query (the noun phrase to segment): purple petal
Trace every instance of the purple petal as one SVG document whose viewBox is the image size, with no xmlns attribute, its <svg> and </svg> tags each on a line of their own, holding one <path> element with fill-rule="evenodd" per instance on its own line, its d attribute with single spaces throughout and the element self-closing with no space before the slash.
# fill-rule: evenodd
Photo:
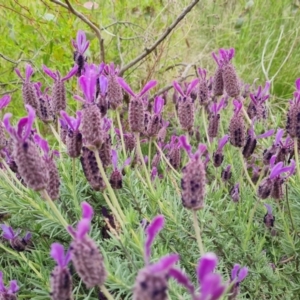
<svg viewBox="0 0 300 300">
<path fill-rule="evenodd" d="M 23 76 L 21 74 L 19 69 L 17 68 L 16 67 L 15 71 L 18 76 L 24 81 L 25 81 Z"/>
<path fill-rule="evenodd" d="M 30 81 L 30 78 L 33 73 L 33 69 L 30 64 L 26 64 L 25 77 L 25 81 L 28 82 Z"/>
<path fill-rule="evenodd" d="M 84 103 L 86 102 L 82 97 L 78 95 L 74 95 L 73 98 L 77 101 Z"/>
<path fill-rule="evenodd" d="M 212 103 L 209 108 L 211 112 L 215 115 L 217 115 L 217 103 Z"/>
<path fill-rule="evenodd" d="M 67 228 L 66 228 L 70 235 L 74 238 L 76 238 L 76 231 L 72 226 L 68 225 Z"/>
<path fill-rule="evenodd" d="M 251 100 L 254 104 L 256 107 L 257 103 L 256 96 L 254 94 L 250 93 L 250 98 Z"/>
<path fill-rule="evenodd" d="M 277 130 L 277 131 L 275 139 L 275 145 L 278 146 L 279 146 L 284 133 L 284 130 L 280 128 Z"/>
<path fill-rule="evenodd" d="M 213 52 L 212 51 L 212 56 L 215 61 L 219 67 L 221 67 L 221 63 L 217 55 Z"/>
<path fill-rule="evenodd" d="M 222 286 L 222 279 L 221 275 L 217 274 L 209 273 L 204 279 L 202 284 L 201 285 L 201 295 L 200 300 L 212 300 L 212 299 L 216 300 L 220 298 L 220 297 L 223 293 L 225 289 L 225 286 Z"/>
<path fill-rule="evenodd" d="M 65 265 L 69 265 L 68 264 L 71 260 L 71 251 L 72 250 L 68 249 L 67 253 L 66 253 L 64 261 Z"/>
<path fill-rule="evenodd" d="M 103 62 L 101 62 L 99 66 L 99 74 L 102 74 L 105 69 L 105 63 Z"/>
<path fill-rule="evenodd" d="M 90 228 L 90 220 L 85 218 L 81 220 L 80 220 L 77 226 L 76 237 L 76 238 L 81 239 L 89 232 Z"/>
<path fill-rule="evenodd" d="M 82 218 L 90 220 L 92 220 L 94 212 L 94 211 L 91 205 L 84 201 L 84 202 L 81 203 L 82 211 Z"/>
<path fill-rule="evenodd" d="M 86 40 L 86 36 L 84 31 L 80 30 L 77 33 L 76 39 L 76 43 L 78 51 L 80 54 L 84 54 L 84 53 L 87 49 L 89 45 L 89 41 Z"/>
<path fill-rule="evenodd" d="M 177 254 L 168 254 L 160 259 L 157 263 L 150 265 L 149 268 L 150 272 L 157 273 L 164 272 L 168 272 L 179 259 L 179 255 Z"/>
<path fill-rule="evenodd" d="M 0 110 L 6 107 L 11 101 L 11 96 L 9 95 L 4 95 L 0 100 Z"/>
<path fill-rule="evenodd" d="M 19 289 L 19 285 L 18 287 L 17 282 L 16 280 L 12 280 L 11 282 L 10 280 L 9 290 L 8 288 L 8 293 L 10 293 L 15 294 Z"/>
<path fill-rule="evenodd" d="M 165 222 L 164 216 L 163 215 L 159 215 L 154 218 L 146 229 L 146 239 L 144 247 L 144 249 L 145 263 L 148 264 L 150 260 L 151 252 L 151 247 L 154 240 L 158 233 L 163 229 Z"/>
<path fill-rule="evenodd" d="M 239 272 L 238 278 L 238 282 L 240 282 L 244 280 L 248 274 L 248 269 L 247 267 L 243 267 Z"/>
<path fill-rule="evenodd" d="M 17 133 L 20 138 L 21 138 L 23 133 L 24 133 L 24 129 L 26 126 L 28 122 L 28 117 L 24 117 L 20 119 L 17 125 Z"/>
<path fill-rule="evenodd" d="M 299 91 L 300 91 L 300 78 L 298 78 L 295 82 L 296 89 Z"/>
<path fill-rule="evenodd" d="M 145 94 L 151 89 L 157 85 L 157 81 L 156 80 L 152 80 L 147 83 L 145 85 L 142 89 L 140 93 L 139 92 L 139 97 L 141 97 Z"/>
<path fill-rule="evenodd" d="M 24 237 L 23 239 L 27 242 L 28 241 L 31 239 L 32 235 L 30 232 L 27 232 Z"/>
<path fill-rule="evenodd" d="M 73 126 L 72 118 L 64 111 L 60 111 L 60 114 L 61 116 L 66 122 L 71 129 L 75 130 L 75 128 Z"/>
<path fill-rule="evenodd" d="M 239 264 L 235 264 L 232 270 L 231 271 L 231 280 L 235 280 L 237 277 L 239 269 L 240 271 L 240 266 Z"/>
<path fill-rule="evenodd" d="M 235 115 L 237 115 L 240 111 L 242 108 L 242 103 L 240 101 L 236 100 L 234 100 L 233 103 L 235 108 L 234 109 Z"/>
<path fill-rule="evenodd" d="M 269 130 L 266 132 L 257 136 L 257 138 L 265 138 L 269 137 L 274 134 L 275 130 L 274 129 L 270 129 L 272 130 Z"/>
<path fill-rule="evenodd" d="M 3 274 L 0 270 L 0 292 L 4 292 L 2 293 L 6 292 L 6 289 L 3 282 Z"/>
<path fill-rule="evenodd" d="M 163 98 L 158 96 L 158 97 L 155 98 L 154 103 L 154 113 L 156 114 L 160 114 L 164 105 L 164 101 Z"/>
<path fill-rule="evenodd" d="M 61 244 L 57 243 L 53 243 L 51 246 L 51 250 L 50 254 L 53 259 L 57 262 L 58 266 L 63 267 L 64 267 L 64 248 Z"/>
<path fill-rule="evenodd" d="M 192 295 L 194 295 L 194 291 L 195 291 L 194 287 L 191 281 L 187 275 L 181 270 L 176 268 L 172 268 L 169 272 L 169 276 L 170 276 L 173 278 L 180 284 L 187 289 L 188 292 Z"/>
<path fill-rule="evenodd" d="M 23 136 L 23 140 L 25 141 L 30 135 L 31 133 L 32 127 L 35 117 L 35 110 L 29 105 L 25 105 L 26 108 L 28 112 L 28 120 L 25 132 Z"/>
<path fill-rule="evenodd" d="M 88 77 L 84 75 L 82 75 L 78 80 L 82 90 L 85 96 L 86 101 L 91 103 L 94 101 L 94 97 L 96 85 L 96 78 L 92 76 L 90 77 Z"/>
<path fill-rule="evenodd" d="M 58 79 L 56 73 L 51 70 L 44 65 L 43 64 L 42 68 L 45 73 L 49 76 L 56 81 Z"/>
<path fill-rule="evenodd" d="M 270 214 L 271 216 L 272 212 L 272 207 L 268 204 L 264 204 L 268 212 L 268 214 Z"/>
<path fill-rule="evenodd" d="M 197 78 L 193 80 L 192 80 L 190 84 L 189 84 L 187 88 L 186 95 L 190 95 L 190 94 L 193 90 L 198 84 L 199 83 L 199 79 Z"/>
<path fill-rule="evenodd" d="M 34 140 L 37 145 L 39 145 L 39 146 L 46 156 L 48 157 L 48 156 L 50 149 L 47 141 L 41 137 L 37 134 L 34 135 Z"/>
<path fill-rule="evenodd" d="M 103 75 L 100 75 L 99 80 L 101 93 L 102 95 L 106 95 L 108 88 L 108 82 L 107 78 Z"/>
<path fill-rule="evenodd" d="M 11 113 L 7 113 L 4 115 L 3 122 L 3 123 L 7 131 L 10 135 L 16 139 L 18 139 L 18 136 L 16 131 L 15 128 L 12 127 L 10 123 L 10 119 L 12 116 L 12 114 Z"/>
<path fill-rule="evenodd" d="M 77 130 L 78 130 L 81 123 L 82 117 L 82 113 L 81 111 L 77 111 L 76 114 L 76 118 L 74 124 L 74 129 Z"/>
<path fill-rule="evenodd" d="M 199 144 L 198 147 L 197 151 L 195 152 L 194 157 L 196 159 L 200 158 L 206 151 L 207 150 L 207 146 L 204 144 Z"/>
<path fill-rule="evenodd" d="M 130 164 L 131 160 L 130 156 L 129 158 L 126 159 L 123 165 L 123 168 L 121 169 L 123 169 Z"/>
<path fill-rule="evenodd" d="M 112 120 L 108 118 L 103 118 L 104 122 L 103 123 L 103 130 L 106 132 L 108 132 L 110 129 L 112 125 Z"/>
<path fill-rule="evenodd" d="M 284 162 L 280 162 L 278 163 L 274 166 L 273 167 L 271 170 L 269 177 L 271 179 L 273 179 L 282 173 L 283 163 Z"/>
<path fill-rule="evenodd" d="M 177 81 L 173 81 L 173 86 L 178 93 L 183 97 L 185 96 L 185 95 L 181 87 Z"/>
<path fill-rule="evenodd" d="M 166 128 L 169 126 L 170 122 L 168 121 L 162 120 L 162 126 Z"/>
<path fill-rule="evenodd" d="M 3 231 L 3 237 L 6 239 L 10 240 L 14 238 L 15 236 L 15 234 L 12 228 L 13 227 L 8 226 L 4 224 L 0 224 L 0 226 Z"/>
<path fill-rule="evenodd" d="M 137 97 L 136 96 L 129 86 L 125 81 L 123 78 L 119 77 L 117 77 L 117 80 L 120 86 L 129 94 L 133 97 Z"/>
<path fill-rule="evenodd" d="M 117 168 L 118 162 L 118 158 L 117 151 L 113 149 L 112 150 L 112 163 L 115 171 Z"/>
<path fill-rule="evenodd" d="M 188 154 L 189 156 L 191 155 L 191 151 L 192 147 L 191 146 L 188 142 L 186 136 L 183 135 L 179 137 L 179 142 L 180 144 L 185 150 Z"/>
<path fill-rule="evenodd" d="M 66 76 L 61 79 L 61 81 L 65 81 L 69 79 L 77 73 L 78 69 L 78 65 L 75 65 L 69 72 Z"/>
<path fill-rule="evenodd" d="M 197 265 L 196 272 L 199 284 L 201 285 L 202 282 L 207 275 L 213 272 L 218 262 L 218 260 L 217 256 L 213 253 L 209 252 L 211 253 L 207 253 L 200 258 Z"/>
<path fill-rule="evenodd" d="M 217 149 L 222 151 L 223 147 L 225 146 L 229 139 L 229 135 L 226 135 L 220 139 L 218 143 L 218 147 Z"/>
</svg>

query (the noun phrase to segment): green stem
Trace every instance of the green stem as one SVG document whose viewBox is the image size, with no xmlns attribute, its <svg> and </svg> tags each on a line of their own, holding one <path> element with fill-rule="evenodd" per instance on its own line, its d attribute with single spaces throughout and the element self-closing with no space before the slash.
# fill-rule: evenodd
<svg viewBox="0 0 300 300">
<path fill-rule="evenodd" d="M 124 221 L 124 223 L 126 219 L 124 214 L 121 208 L 114 192 L 110 184 L 103 167 L 102 163 L 100 159 L 98 150 L 94 150 L 94 152 L 96 159 L 100 172 L 101 175 L 104 181 L 110 197 L 112 202 L 116 208 L 118 210 L 120 215 Z"/>
<path fill-rule="evenodd" d="M 292 216 L 290 207 L 289 203 L 288 192 L 288 187 L 286 184 L 286 198 L 288 210 L 291 222 L 292 228 L 295 234 L 295 231 L 296 233 L 295 228 Z"/>
<path fill-rule="evenodd" d="M 149 140 L 148 151 L 148 170 L 150 174 L 151 171 L 151 150 L 152 142 L 152 138 L 151 136 Z"/>
<path fill-rule="evenodd" d="M 113 296 L 111 295 L 109 291 L 108 291 L 104 285 L 100 286 L 101 293 L 102 292 L 105 296 L 108 300 L 114 300 Z"/>
<path fill-rule="evenodd" d="M 142 163 L 142 167 L 143 166 L 146 179 L 148 186 L 152 194 L 155 195 L 155 192 L 152 186 L 149 174 L 145 163 L 143 155 L 141 150 L 140 141 L 140 133 L 135 133 L 136 141 L 136 145 L 138 157 L 139 157 Z"/>
<path fill-rule="evenodd" d="M 192 210 L 193 218 L 193 224 L 196 236 L 197 241 L 201 256 L 205 254 L 204 247 L 202 241 L 200 229 L 197 216 L 197 212 L 196 210 Z"/>
<path fill-rule="evenodd" d="M 204 105 L 201 110 L 202 110 L 202 119 L 203 123 L 206 136 L 208 145 L 210 146 L 210 139 L 208 133 L 206 122 L 205 109 Z"/>
<path fill-rule="evenodd" d="M 110 209 L 116 217 L 121 227 L 124 229 L 124 223 L 118 212 L 112 204 L 108 197 L 107 196 L 105 192 L 103 193 L 102 194 L 106 202 Z"/>
<path fill-rule="evenodd" d="M 299 182 L 300 182 L 300 169 L 299 162 L 298 147 L 298 142 L 297 138 L 294 138 L 294 151 L 296 163 L 297 174 Z"/>
<path fill-rule="evenodd" d="M 44 198 L 48 203 L 51 209 L 56 216 L 57 218 L 60 222 L 65 228 L 68 226 L 68 223 L 64 218 L 60 212 L 57 208 L 53 201 L 51 199 L 46 190 L 42 190 L 41 193 Z"/>
<path fill-rule="evenodd" d="M 120 118 L 120 113 L 118 109 L 116 110 L 117 118 L 118 126 L 120 131 L 121 141 L 124 157 L 125 160 L 126 158 L 126 150 L 124 141 L 123 130 Z"/>
<path fill-rule="evenodd" d="M 72 185 L 73 191 L 73 198 L 74 206 L 78 209 L 76 210 L 80 210 L 80 206 L 79 208 L 78 201 L 76 191 L 76 158 L 72 158 L 72 171 L 73 187 Z"/>
<path fill-rule="evenodd" d="M 155 145 L 157 149 L 160 153 L 162 157 L 170 168 L 174 172 L 176 176 L 180 178 L 181 176 L 173 167 L 170 163 L 169 160 L 168 160 L 163 152 L 156 142 L 157 141 L 154 141 L 154 145 Z"/>
<path fill-rule="evenodd" d="M 250 177 L 247 169 L 245 164 L 243 155 L 241 151 L 239 151 L 240 156 L 244 171 L 245 174 L 248 181 L 252 187 L 254 191 L 255 194 L 256 191 L 256 187 L 252 181 Z"/>
</svg>

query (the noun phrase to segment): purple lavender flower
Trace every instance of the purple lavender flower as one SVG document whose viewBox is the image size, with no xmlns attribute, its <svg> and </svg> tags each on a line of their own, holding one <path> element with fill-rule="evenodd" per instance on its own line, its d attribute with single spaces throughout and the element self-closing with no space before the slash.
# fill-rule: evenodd
<svg viewBox="0 0 300 300">
<path fill-rule="evenodd" d="M 42 86 L 41 82 L 36 82 L 38 83 L 34 83 L 34 87 L 35 87 L 38 98 L 39 104 L 38 110 L 36 111 L 37 115 L 43 122 L 48 123 L 52 122 L 54 120 L 54 116 L 51 104 L 51 99 L 49 95 L 47 94 L 48 88 L 45 89 L 44 92 L 42 92 L 41 87 Z"/>
<path fill-rule="evenodd" d="M 86 57 L 84 57 L 84 53 L 85 53 L 89 46 L 89 41 L 86 40 L 86 36 L 84 31 L 80 30 L 77 32 L 76 41 L 72 39 L 72 44 L 75 49 L 73 57 L 75 62 L 78 66 L 77 77 L 81 76 L 81 75 L 84 70 L 85 65 Z"/>
<path fill-rule="evenodd" d="M 213 96 L 221 96 L 223 93 L 224 88 L 223 73 L 223 59 L 221 54 L 222 52 L 220 48 L 219 52 L 219 56 L 217 55 L 213 52 L 212 54 L 213 58 L 217 64 L 217 68 L 214 75 L 212 82 L 212 88 Z"/>
<path fill-rule="evenodd" d="M 268 204 L 264 204 L 267 210 L 267 212 L 264 217 L 263 221 L 267 228 L 271 228 L 274 227 L 275 217 L 272 212 L 272 207 Z"/>
<path fill-rule="evenodd" d="M 156 236 L 161 231 L 164 226 L 164 217 L 158 214 L 146 228 L 146 239 L 144 249 L 144 259 L 146 266 L 140 270 L 136 278 L 133 294 L 133 300 L 167 300 L 168 280 L 170 272 L 174 265 L 179 259 L 179 255 L 175 254 L 169 254 L 163 257 L 157 262 L 153 264 L 150 264 L 151 251 L 151 247 Z"/>
<path fill-rule="evenodd" d="M 23 252 L 28 244 L 28 243 L 32 236 L 33 235 L 29 232 L 27 232 L 23 238 L 21 238 L 19 237 L 21 230 L 19 229 L 16 231 L 15 231 L 11 228 L 13 227 L 7 226 L 4 224 L 0 224 L 1 229 L 3 230 L 3 235 L 1 236 L 5 239 L 9 240 L 11 247 L 15 250 L 19 252 Z"/>
<path fill-rule="evenodd" d="M 131 97 L 131 99 L 129 103 L 129 122 L 130 128 L 132 132 L 137 132 L 142 133 L 144 130 L 144 109 L 143 96 L 145 96 L 149 90 L 156 86 L 157 82 L 158 81 L 152 80 L 148 82 L 147 82 L 140 92 L 139 94 L 135 94 L 126 82 L 120 77 L 117 78 L 119 84 Z"/>
<path fill-rule="evenodd" d="M 231 165 L 227 165 L 225 169 L 222 170 L 221 177 L 223 182 L 225 182 L 229 181 L 232 175 L 231 169 Z"/>
<path fill-rule="evenodd" d="M 235 147 L 243 147 L 245 142 L 245 129 L 243 116 L 241 111 L 243 106 L 242 102 L 238 101 L 239 100 L 235 100 L 233 101 L 234 107 L 234 113 L 230 121 L 229 127 L 230 143 Z"/>
<path fill-rule="evenodd" d="M 45 66 L 43 66 L 43 71 L 54 80 L 54 84 L 52 88 L 52 92 L 51 107 L 54 114 L 59 114 L 60 111 L 66 109 L 66 95 L 65 86 L 64 82 L 69 79 L 76 74 L 78 70 L 78 66 L 74 66 L 70 71 L 65 77 L 61 78 L 61 75 L 59 71 L 54 72 Z"/>
<path fill-rule="evenodd" d="M 208 134 L 211 139 L 217 137 L 219 128 L 220 118 L 220 111 L 224 108 L 225 104 L 225 97 L 223 97 L 220 101 L 220 103 L 214 102 L 215 103 L 211 104 L 210 109 L 211 115 L 210 113 L 208 128 Z"/>
<path fill-rule="evenodd" d="M 199 83 L 199 79 L 197 78 L 193 80 L 192 80 L 188 86 L 185 93 L 183 91 L 181 87 L 177 81 L 173 82 L 174 89 L 176 89 L 180 95 L 178 99 L 178 116 L 180 124 L 183 130 L 187 131 L 191 131 L 193 127 L 194 123 L 194 116 L 195 112 L 194 103 L 190 95 L 191 93 Z"/>
<path fill-rule="evenodd" d="M 262 89 L 262 86 L 259 86 L 256 93 L 254 94 L 250 93 L 250 97 L 251 101 L 248 107 L 247 112 L 248 114 L 251 119 L 256 118 L 257 120 L 266 119 L 267 117 L 267 111 L 265 103 L 269 98 L 269 96 L 270 82 L 267 81 L 265 85 L 264 89 Z"/>
<path fill-rule="evenodd" d="M 29 105 L 33 107 L 35 110 L 39 110 L 39 100 L 38 102 L 36 91 L 34 87 L 33 83 L 30 82 L 30 77 L 31 77 L 33 73 L 33 69 L 30 64 L 26 64 L 25 71 L 25 80 L 24 78 L 21 74 L 19 69 L 14 69 L 17 74 L 22 80 L 23 81 L 22 94 L 25 105 Z"/>
<path fill-rule="evenodd" d="M 213 154 L 213 162 L 215 167 L 217 167 L 221 166 L 222 163 L 224 158 L 223 151 L 224 146 L 226 145 L 229 139 L 229 137 L 230 136 L 226 135 L 224 137 L 220 139 L 218 143 L 218 147 L 216 151 Z"/>
<path fill-rule="evenodd" d="M 7 143 L 6 137 L 5 134 L 5 129 L 2 120 L 0 120 L 0 150 L 4 149 L 6 147 Z M 0 100 L 0 110 L 4 109 L 10 102 L 11 100 L 11 96 L 9 95 L 4 95 Z"/>
<path fill-rule="evenodd" d="M 13 128 L 10 123 L 10 119 L 12 116 L 12 114 L 5 114 L 4 119 L 4 124 L 8 132 L 14 140 L 13 155 L 18 168 L 18 171 L 22 178 L 29 188 L 31 188 L 36 191 L 42 190 L 46 188 L 48 184 L 49 176 L 45 163 L 40 156 L 37 148 L 33 142 L 28 138 L 30 137 L 35 116 L 35 111 L 30 105 L 26 105 L 28 112 L 28 116 L 20 119 L 18 123 L 17 128 Z"/>
<path fill-rule="evenodd" d="M 147 134 L 150 138 L 151 137 L 157 136 L 161 128 L 162 123 L 162 119 L 161 114 L 164 104 L 164 102 L 163 98 L 158 96 L 159 97 L 155 97 L 154 102 L 153 112 L 154 112 L 151 116 L 150 120 L 147 127 Z"/>
<path fill-rule="evenodd" d="M 181 162 L 181 150 L 182 146 L 180 141 L 178 137 L 174 135 L 172 137 L 171 135 L 171 140 L 164 148 L 164 149 L 168 149 L 168 158 L 170 163 L 175 170 L 179 169 Z"/>
<path fill-rule="evenodd" d="M 11 300 L 15 300 L 17 299 L 16 294 L 18 292 L 19 288 L 17 284 L 17 281 L 15 280 L 10 281 L 10 284 L 8 288 L 5 287 L 3 280 L 3 274 L 0 270 L 0 299 L 6 300 L 7 299 Z"/>
<path fill-rule="evenodd" d="M 231 190 L 230 193 L 231 199 L 232 197 L 233 202 L 238 202 L 240 199 L 240 190 L 239 188 L 240 184 L 238 183 L 237 182 Z"/>
<path fill-rule="evenodd" d="M 90 288 L 98 285 L 102 286 L 105 280 L 107 276 L 106 271 L 104 266 L 103 257 L 96 244 L 87 234 L 89 232 L 91 225 L 91 221 L 93 217 L 94 212 L 92 207 L 86 202 L 81 202 L 82 212 L 82 218 L 79 222 L 75 231 L 74 227 L 68 226 L 67 231 L 72 235 L 73 239 L 70 249 L 71 253 L 71 259 L 76 270 L 78 274 L 87 287 Z"/>
<path fill-rule="evenodd" d="M 207 80 L 206 78 L 207 72 L 205 69 L 198 68 L 197 71 L 200 79 L 199 81 L 198 92 L 198 96 L 200 104 L 201 105 L 205 105 L 208 103 L 209 99 L 209 90 Z"/>
<path fill-rule="evenodd" d="M 239 292 L 240 283 L 245 279 L 248 274 L 248 268 L 246 267 L 242 267 L 238 264 L 235 264 L 231 272 L 231 278 L 230 283 L 232 286 L 230 292 L 231 294 L 228 299 L 233 300 L 238 296 Z"/>
<path fill-rule="evenodd" d="M 50 295 L 52 300 L 67 300 L 72 299 L 72 278 L 67 266 L 71 259 L 70 251 L 67 252 L 65 256 L 64 249 L 62 245 L 58 243 L 53 243 L 51 246 L 51 256 L 57 263 L 57 265 L 51 273 L 51 291 Z"/>
<path fill-rule="evenodd" d="M 106 114 L 109 107 L 109 103 L 107 98 L 108 92 L 108 79 L 102 73 L 98 79 L 97 85 L 97 89 L 99 85 L 99 91 L 97 91 L 96 96 L 96 101 L 95 101 L 100 110 L 101 114 L 101 115 L 103 118 Z"/>
</svg>

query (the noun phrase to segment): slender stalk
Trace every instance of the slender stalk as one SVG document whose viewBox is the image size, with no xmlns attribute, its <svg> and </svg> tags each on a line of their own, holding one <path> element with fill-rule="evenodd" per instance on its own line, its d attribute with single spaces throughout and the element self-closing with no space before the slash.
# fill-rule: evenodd
<svg viewBox="0 0 300 300">
<path fill-rule="evenodd" d="M 295 228 L 292 216 L 290 207 L 289 203 L 288 192 L 288 187 L 286 184 L 286 198 L 288 209 L 289 215 L 291 222 L 292 228 L 295 234 L 295 231 L 296 233 Z"/>
<path fill-rule="evenodd" d="M 205 132 L 207 140 L 208 145 L 210 146 L 210 139 L 208 133 L 206 122 L 205 109 L 204 105 L 201 109 L 202 111 L 202 119 Z"/>
<path fill-rule="evenodd" d="M 157 141 L 154 141 L 154 145 L 155 145 L 157 149 L 160 153 L 163 158 L 172 171 L 174 172 L 176 176 L 180 178 L 181 176 L 173 167 L 170 163 L 169 160 L 168 160 L 163 152 L 156 142 Z"/>
<path fill-rule="evenodd" d="M 242 111 L 248 123 L 251 125 L 252 122 L 247 113 L 243 105 L 242 107 Z"/>
<path fill-rule="evenodd" d="M 266 169 L 265 165 L 261 171 L 259 178 L 255 186 L 256 191 L 257 189 L 258 188 L 263 176 L 265 172 L 265 167 Z"/>
<path fill-rule="evenodd" d="M 116 217 L 121 227 L 124 229 L 124 223 L 118 212 L 112 204 L 110 200 L 107 196 L 105 192 L 102 194 L 107 204 L 113 213 Z"/>
<path fill-rule="evenodd" d="M 252 181 L 248 173 L 248 171 L 245 164 L 244 159 L 244 158 L 241 151 L 239 151 L 240 156 L 244 171 L 245 174 L 248 181 L 252 187 L 254 191 L 255 193 L 256 191 L 256 187 Z"/>
<path fill-rule="evenodd" d="M 126 158 L 126 151 L 124 139 L 123 132 L 123 130 L 120 118 L 120 112 L 117 108 L 116 112 L 118 125 L 120 131 L 121 141 L 124 157 L 125 160 Z"/>
<path fill-rule="evenodd" d="M 98 150 L 95 150 L 94 152 L 96 159 L 100 172 L 101 175 L 104 181 L 110 197 L 114 205 L 119 212 L 120 215 L 124 221 L 124 223 L 126 219 L 124 214 L 121 208 L 114 192 L 110 184 L 103 167 L 102 163 L 100 159 Z"/>
<path fill-rule="evenodd" d="M 136 141 L 136 147 L 138 156 L 140 159 L 142 163 L 142 167 L 143 166 L 146 179 L 148 186 L 153 195 L 155 194 L 155 192 L 152 186 L 149 174 L 145 163 L 141 149 L 140 142 L 140 135 L 139 133 L 135 133 Z"/>
<path fill-rule="evenodd" d="M 44 198 L 48 203 L 54 214 L 55 214 L 57 218 L 64 227 L 67 227 L 68 225 L 68 223 L 64 218 L 60 212 L 57 208 L 53 201 L 51 199 L 46 190 L 42 190 L 41 193 Z"/>
<path fill-rule="evenodd" d="M 72 185 L 73 191 L 73 199 L 74 205 L 79 211 L 80 209 L 80 208 L 78 204 L 78 201 L 76 191 L 76 158 L 72 158 L 72 173 L 73 187 Z"/>
<path fill-rule="evenodd" d="M 204 249 L 201 237 L 200 229 L 197 216 L 197 212 L 196 210 L 192 210 L 193 218 L 193 224 L 196 236 L 197 241 L 201 256 L 204 255 L 205 252 Z"/>
<path fill-rule="evenodd" d="M 299 182 L 300 182 L 300 169 L 299 162 L 298 147 L 298 142 L 297 138 L 294 138 L 294 151 L 296 163 L 297 174 Z"/>
<path fill-rule="evenodd" d="M 148 151 L 148 171 L 151 172 L 151 150 L 152 142 L 152 138 L 151 136 L 149 140 Z"/>
<path fill-rule="evenodd" d="M 100 286 L 101 293 L 102 292 L 105 296 L 108 300 L 114 300 L 113 296 L 111 295 L 109 291 L 108 291 L 104 285 Z"/>
</svg>

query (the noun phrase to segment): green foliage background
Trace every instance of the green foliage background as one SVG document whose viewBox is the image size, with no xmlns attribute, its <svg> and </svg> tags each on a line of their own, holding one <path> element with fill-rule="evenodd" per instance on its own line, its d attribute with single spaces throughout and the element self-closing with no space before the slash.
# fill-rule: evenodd
<svg viewBox="0 0 300 300">
<path fill-rule="evenodd" d="M 124 76 L 136 92 L 148 79 L 158 79 L 160 89 L 179 77 L 187 64 L 194 63 L 209 70 L 212 75 L 215 68 L 210 52 L 223 48 L 233 47 L 237 50 L 234 62 L 238 73 L 244 82 L 251 83 L 257 78 L 261 85 L 267 80 L 272 81 L 268 128 L 284 126 L 286 107 L 294 89 L 294 80 L 300 76 L 299 28 L 300 22 L 299 1 L 277 0 L 238 1 L 202 0 L 163 43 L 143 61 L 126 72 Z M 291 214 L 290 218 L 286 200 L 279 203 L 272 203 L 276 217 L 276 236 L 272 237 L 263 224 L 265 208 L 257 199 L 254 191 L 243 176 L 241 161 L 237 157 L 237 150 L 227 147 L 225 164 L 233 164 L 233 183 L 239 181 L 241 185 L 241 200 L 238 204 L 232 203 L 228 194 L 228 188 L 220 185 L 214 169 L 210 170 L 210 176 L 205 209 L 199 213 L 206 251 L 216 252 L 220 259 L 218 271 L 228 278 L 234 262 L 249 266 L 249 275 L 241 287 L 241 299 L 298 299 L 300 291 L 299 258 L 300 211 L 299 206 L 299 183 L 295 176 L 287 184 Z M 76 224 L 80 217 L 79 202 L 87 200 L 94 206 L 96 214 L 93 225 L 92 236 L 101 247 L 109 274 L 107 286 L 117 299 L 130 299 L 132 286 L 138 269 L 143 268 L 143 233 L 139 225 L 141 219 L 151 220 L 158 212 L 165 215 L 167 224 L 154 246 L 153 261 L 170 252 L 181 253 L 181 266 L 195 280 L 194 268 L 200 255 L 195 240 L 190 213 L 182 208 L 178 186 L 179 182 L 169 171 L 162 182 L 156 181 L 156 195 L 151 195 L 139 178 L 136 170 L 129 170 L 124 179 L 124 189 L 117 195 L 126 216 L 126 230 L 117 237 L 112 233 L 110 239 L 102 239 L 101 229 L 105 224 L 100 212 L 105 202 L 101 194 L 91 191 L 81 171 L 81 166 L 76 162 L 76 188 L 72 180 L 72 161 L 64 156 L 58 161 L 62 180 L 61 200 L 58 205 L 69 224 Z M 73 64 L 71 39 L 75 37 L 78 29 L 84 29 L 92 43 L 87 56 L 89 60 L 100 64 L 98 42 L 88 27 L 66 10 L 48 1 L 0 0 L 0 94 L 12 93 L 13 100 L 6 110 L 12 112 L 15 118 L 25 115 L 21 95 L 21 82 L 14 72 L 14 68 L 24 69 L 25 62 L 31 63 L 35 70 L 34 80 L 43 82 L 43 86 L 50 86 L 52 82 L 41 71 L 42 64 L 66 74 Z M 11 185 L 1 172 L 0 195 L 0 213 L 9 213 L 9 218 L 4 221 L 14 227 L 32 231 L 34 250 L 20 254 L 1 244 L 0 255 L 0 264 L 6 280 L 16 278 L 21 286 L 19 299 L 46 299 L 49 291 L 49 274 L 54 265 L 49 256 L 51 242 L 58 241 L 67 246 L 70 240 L 65 230 L 39 195 L 18 185 Z M 100 7 L 90 11 L 83 7 L 84 1 L 72 1 L 76 8 L 101 28 L 104 41 L 106 62 L 113 61 L 117 64 L 127 64 L 160 35 L 190 1 L 183 0 L 153 1 L 124 0 L 98 1 Z M 97 290 L 92 290 L 88 293 L 76 277 L 75 299 L 97 299 Z M 188 295 L 172 282 L 170 292 L 170 299 L 189 299 Z M 68 84 L 68 99 L 70 110 L 75 110 L 76 104 L 72 97 L 77 88 L 75 80 Z M 40 123 L 42 134 L 50 138 L 50 129 Z M 222 132 L 226 131 L 229 115 L 223 115 Z M 270 139 L 260 146 L 260 151 L 272 143 Z M 198 116 L 196 124 L 202 127 L 203 120 Z M 271 268 L 270 263 L 275 264 L 275 270 Z M 189 72 L 195 76 L 193 68 Z"/>
</svg>

